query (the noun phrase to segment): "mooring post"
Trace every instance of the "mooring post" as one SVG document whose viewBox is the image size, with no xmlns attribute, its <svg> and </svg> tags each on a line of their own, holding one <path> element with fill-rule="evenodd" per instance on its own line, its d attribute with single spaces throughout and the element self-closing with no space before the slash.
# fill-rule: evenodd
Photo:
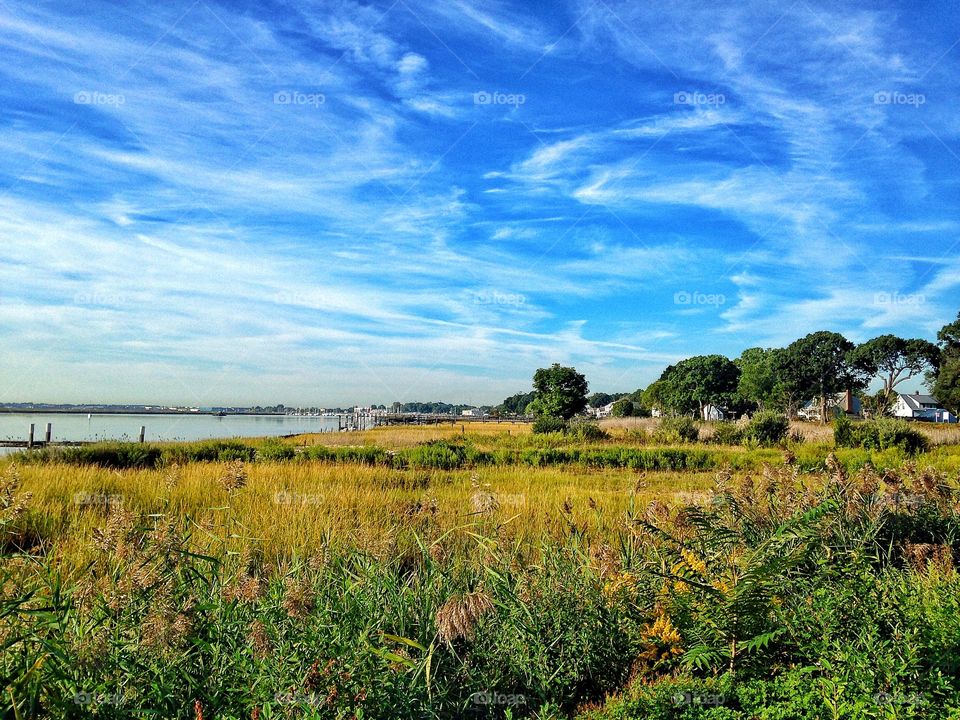
<svg viewBox="0 0 960 720">
<path fill-rule="evenodd" d="M 48 445 L 51 443 L 52 437 L 52 423 L 47 422 L 46 426 L 45 437 L 45 444 Z"/>
<path fill-rule="evenodd" d="M 35 423 L 31 423 L 29 427 L 29 432 L 27 446 L 28 448 L 32 448 L 34 444 Z"/>
<path fill-rule="evenodd" d="M 139 443 L 144 443 L 145 439 L 145 426 L 140 426 L 139 437 Z"/>
</svg>

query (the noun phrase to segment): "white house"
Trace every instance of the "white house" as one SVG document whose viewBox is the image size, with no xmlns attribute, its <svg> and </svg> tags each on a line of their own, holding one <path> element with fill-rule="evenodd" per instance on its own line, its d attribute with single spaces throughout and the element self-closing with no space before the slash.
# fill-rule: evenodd
<svg viewBox="0 0 960 720">
<path fill-rule="evenodd" d="M 895 417 L 933 422 L 957 423 L 957 416 L 942 408 L 932 395 L 916 394 L 899 394 L 892 410 Z"/>
<path fill-rule="evenodd" d="M 711 404 L 708 404 L 703 407 L 702 414 L 702 419 L 706 421 L 717 421 L 725 419 L 726 415 L 726 409 L 718 407 Z"/>
<path fill-rule="evenodd" d="M 595 414 L 597 418 L 609 417 L 612 413 L 612 409 L 614 404 L 613 402 L 605 405 L 597 408 L 595 408 Z"/>
</svg>

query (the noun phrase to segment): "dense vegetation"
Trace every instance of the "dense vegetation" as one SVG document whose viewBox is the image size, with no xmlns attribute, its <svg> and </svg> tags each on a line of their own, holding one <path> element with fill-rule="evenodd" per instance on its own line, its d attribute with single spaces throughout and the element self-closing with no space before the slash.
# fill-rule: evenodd
<svg viewBox="0 0 960 720">
<path fill-rule="evenodd" d="M 457 436 L 451 431 L 410 428 L 414 443 L 386 443 L 405 431 L 384 431 L 381 445 L 214 442 L 164 446 L 115 445 L 39 452 L 0 464 L 0 700 L 11 717 L 395 718 L 526 717 L 549 718 L 960 718 L 960 579 L 953 566 L 960 547 L 956 448 L 841 448 L 802 440 L 771 415 L 739 428 L 741 445 L 722 445 L 717 426 L 672 419 L 655 428 L 606 429 L 591 441 L 576 433 Z M 395 505 L 368 511 L 386 522 L 361 536 L 361 514 L 382 497 Z M 295 534 L 331 522 L 315 541 Z M 677 445 L 657 445 L 657 432 L 683 438 Z"/>
</svg>

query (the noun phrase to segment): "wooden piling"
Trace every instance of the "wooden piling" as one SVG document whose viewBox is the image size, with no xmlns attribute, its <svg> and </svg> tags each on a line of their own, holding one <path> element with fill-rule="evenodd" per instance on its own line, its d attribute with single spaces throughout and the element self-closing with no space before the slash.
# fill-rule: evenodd
<svg viewBox="0 0 960 720">
<path fill-rule="evenodd" d="M 33 448 L 34 442 L 35 424 L 31 423 L 29 427 L 29 432 L 27 444 L 27 448 Z"/>
<path fill-rule="evenodd" d="M 52 423 L 47 423 L 45 433 L 45 444 L 50 445 L 52 438 Z"/>
<path fill-rule="evenodd" d="M 145 426 L 140 426 L 139 437 L 139 443 L 144 443 L 145 439 Z"/>
</svg>

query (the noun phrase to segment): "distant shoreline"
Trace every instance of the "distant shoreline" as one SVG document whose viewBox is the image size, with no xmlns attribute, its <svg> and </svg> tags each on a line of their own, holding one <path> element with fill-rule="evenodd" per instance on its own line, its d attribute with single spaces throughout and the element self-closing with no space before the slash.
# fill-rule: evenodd
<svg viewBox="0 0 960 720">
<path fill-rule="evenodd" d="M 224 413 L 205 411 L 188 412 L 186 411 L 116 410 L 92 409 L 87 410 L 67 409 L 37 409 L 15 408 L 0 408 L 0 414 L 50 414 L 73 415 L 146 415 L 169 416 L 210 416 L 233 417 L 253 417 L 257 416 L 280 417 L 289 417 L 284 413 Z M 326 417 L 322 415 L 311 416 L 295 415 L 289 415 L 290 417 Z"/>
</svg>

